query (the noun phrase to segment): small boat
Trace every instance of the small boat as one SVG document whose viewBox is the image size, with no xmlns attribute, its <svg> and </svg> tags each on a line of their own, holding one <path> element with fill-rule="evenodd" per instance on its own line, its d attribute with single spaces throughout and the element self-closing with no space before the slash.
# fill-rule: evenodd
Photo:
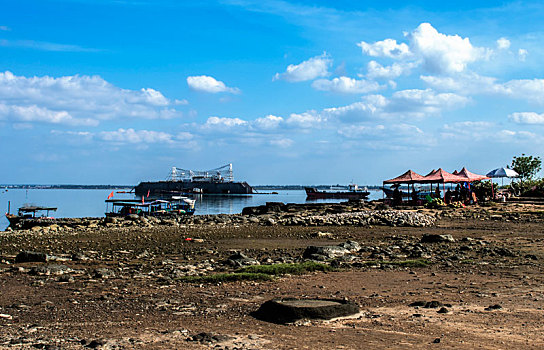
<svg viewBox="0 0 544 350">
<path fill-rule="evenodd" d="M 130 199 L 107 199 L 106 204 L 112 203 L 111 210 L 105 213 L 106 217 L 125 217 L 132 214 L 143 216 L 149 216 L 164 217 L 186 215 L 193 215 L 195 210 L 195 200 L 181 196 L 174 196 L 169 200 L 154 200 L 146 203 L 144 200 Z"/>
<path fill-rule="evenodd" d="M 387 198 L 393 198 L 394 194 L 394 189 L 384 187 L 380 187 L 385 194 Z M 408 192 L 402 191 L 401 190 L 402 197 L 405 198 L 410 198 L 410 194 Z"/>
<path fill-rule="evenodd" d="M 318 199 L 335 198 L 358 199 L 367 199 L 370 194 L 368 191 L 361 189 L 355 184 L 350 184 L 348 190 L 349 191 L 320 191 L 315 188 L 311 187 L 304 187 L 307 195 L 307 199 Z"/>
<path fill-rule="evenodd" d="M 431 196 L 431 198 L 434 194 L 434 192 L 418 190 L 417 195 L 418 199 L 426 199 L 427 196 Z M 387 198 L 393 199 L 394 195 L 394 189 L 384 187 L 380 187 L 385 194 Z M 405 191 L 401 191 L 402 197 L 405 198 L 412 198 L 412 193 L 409 193 Z"/>
<path fill-rule="evenodd" d="M 6 217 L 10 223 L 10 227 L 15 227 L 24 229 L 33 227 L 34 226 L 47 226 L 55 223 L 55 218 L 49 216 L 49 211 L 55 211 L 58 209 L 54 207 L 46 207 L 26 204 L 22 207 L 18 208 L 18 212 L 17 215 L 11 214 L 9 208 L 7 214 L 6 212 Z"/>
</svg>

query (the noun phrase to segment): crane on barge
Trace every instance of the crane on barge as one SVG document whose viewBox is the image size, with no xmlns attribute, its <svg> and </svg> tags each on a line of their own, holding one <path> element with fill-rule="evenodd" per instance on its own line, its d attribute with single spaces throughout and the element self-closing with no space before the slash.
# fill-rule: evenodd
<svg viewBox="0 0 544 350">
<path fill-rule="evenodd" d="M 176 167 L 172 167 L 166 180 L 155 182 L 142 182 L 135 187 L 135 194 L 138 196 L 150 194 L 161 195 L 176 193 L 177 194 L 187 194 L 196 193 L 194 194 L 249 195 L 255 192 L 247 182 L 234 182 L 233 170 L 232 163 L 213 169 L 204 171 L 183 169 Z"/>
</svg>

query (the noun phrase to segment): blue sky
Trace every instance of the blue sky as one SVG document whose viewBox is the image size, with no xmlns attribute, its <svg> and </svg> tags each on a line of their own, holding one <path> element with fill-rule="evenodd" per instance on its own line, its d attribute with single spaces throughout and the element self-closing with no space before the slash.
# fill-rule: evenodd
<svg viewBox="0 0 544 350">
<path fill-rule="evenodd" d="M 542 156 L 544 123 L 544 29 L 541 24 L 544 8 L 539 2 L 458 1 L 447 6 L 433 1 L 296 1 L 253 1 L 237 0 L 187 2 L 170 0 L 142 1 L 71 0 L 55 1 L 0 0 L 0 147 L 3 156 L 0 183 L 30 183 L 135 184 L 140 181 L 165 179 L 171 166 L 205 170 L 233 162 L 236 179 L 256 184 L 378 183 L 410 169 L 424 174 L 439 166 L 449 171 L 465 166 L 479 174 L 510 163 L 513 156 L 523 153 Z"/>
</svg>

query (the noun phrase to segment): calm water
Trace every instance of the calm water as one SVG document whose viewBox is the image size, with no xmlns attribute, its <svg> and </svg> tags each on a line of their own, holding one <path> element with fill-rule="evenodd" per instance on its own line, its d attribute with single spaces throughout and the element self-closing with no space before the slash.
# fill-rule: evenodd
<svg viewBox="0 0 544 350">
<path fill-rule="evenodd" d="M 27 203 L 43 206 L 58 207 L 57 211 L 50 214 L 55 217 L 103 217 L 106 210 L 106 205 L 104 201 L 112 190 L 64 190 L 38 189 L 24 190 L 0 190 L 0 211 L 7 212 L 9 200 L 11 204 L 11 213 L 16 213 L 17 209 Z M 240 213 L 244 207 L 262 205 L 268 202 L 301 203 L 312 202 L 338 202 L 345 201 L 345 199 L 331 199 L 312 201 L 306 201 L 306 193 L 302 190 L 295 190 L 283 191 L 279 190 L 277 194 L 256 194 L 249 196 L 196 196 L 195 215 L 208 214 L 229 214 Z M 9 224 L 5 216 L 0 215 L 0 230 L 4 230 Z M 382 198 L 382 191 L 371 191 L 370 199 Z M 118 199 L 127 198 L 133 198 L 131 194 L 121 194 L 115 193 L 114 198 Z"/>
</svg>

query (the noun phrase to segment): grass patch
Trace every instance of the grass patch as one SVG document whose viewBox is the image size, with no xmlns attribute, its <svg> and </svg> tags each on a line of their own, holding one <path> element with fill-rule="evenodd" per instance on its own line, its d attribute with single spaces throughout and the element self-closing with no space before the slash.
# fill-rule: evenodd
<svg viewBox="0 0 544 350">
<path fill-rule="evenodd" d="M 288 264 L 284 263 L 280 264 L 262 265 L 258 265 L 248 266 L 240 269 L 239 272 L 244 273 L 251 273 L 271 275 L 277 275 L 294 274 L 298 275 L 312 272 L 317 271 L 331 271 L 334 269 L 328 265 L 320 263 L 312 262 L 304 262 L 302 263 L 294 263 Z"/>
<path fill-rule="evenodd" d="M 240 281 L 267 281 L 271 280 L 276 276 L 288 274 L 302 274 L 317 271 L 332 271 L 333 269 L 329 265 L 313 262 L 306 262 L 302 263 L 284 264 L 262 265 L 256 265 L 244 267 L 233 273 L 220 273 L 201 276 L 185 276 L 178 279 L 180 281 L 195 283 L 218 283 Z"/>
<path fill-rule="evenodd" d="M 370 261 L 366 261 L 363 263 L 365 266 L 384 265 L 388 265 L 406 267 L 416 268 L 419 267 L 426 267 L 430 265 L 430 261 L 423 259 L 417 259 L 415 260 L 392 261 L 380 261 L 376 260 Z"/>
<path fill-rule="evenodd" d="M 459 261 L 461 262 L 459 263 L 464 264 L 472 264 L 476 263 L 475 260 L 471 259 L 464 259 Z"/>
<path fill-rule="evenodd" d="M 201 276 L 186 276 L 179 278 L 179 280 L 192 283 L 216 283 L 223 282 L 246 281 L 267 281 L 272 280 L 272 276 L 262 273 L 237 272 L 235 273 L 220 273 Z"/>
</svg>

